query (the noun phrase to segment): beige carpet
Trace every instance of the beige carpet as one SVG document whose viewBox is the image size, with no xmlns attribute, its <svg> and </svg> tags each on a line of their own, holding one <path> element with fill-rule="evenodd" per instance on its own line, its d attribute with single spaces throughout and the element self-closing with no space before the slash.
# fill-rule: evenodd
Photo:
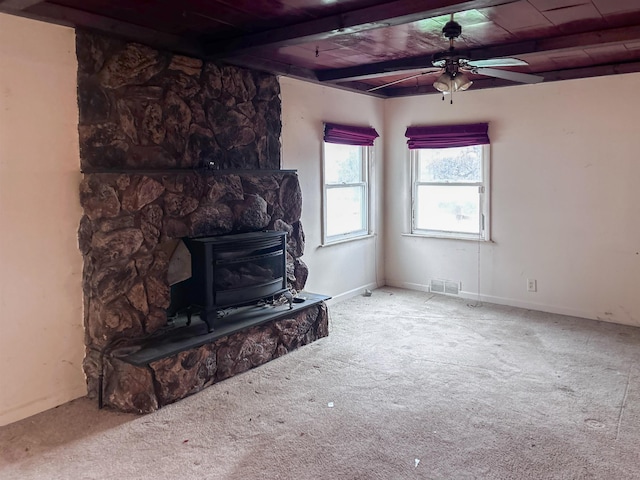
<svg viewBox="0 0 640 480">
<path fill-rule="evenodd" d="M 374 291 L 373 296 L 355 298 L 330 307 L 330 336 L 259 368 L 230 379 L 156 413 L 140 417 L 98 410 L 94 402 L 82 399 L 0 429 L 0 479 L 16 479 L 472 479 L 640 479 L 640 329 L 487 304 L 474 308 L 459 299 L 387 288 Z"/>
</svg>

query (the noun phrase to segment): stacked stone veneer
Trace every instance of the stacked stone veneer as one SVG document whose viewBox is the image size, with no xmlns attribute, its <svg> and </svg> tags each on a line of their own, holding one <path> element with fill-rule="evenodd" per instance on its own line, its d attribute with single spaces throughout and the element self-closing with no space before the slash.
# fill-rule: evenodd
<svg viewBox="0 0 640 480">
<path fill-rule="evenodd" d="M 275 76 L 231 66 L 226 66 L 160 51 L 144 46 L 84 32 L 77 32 L 77 42 L 81 164 L 83 169 L 94 168 L 112 169 L 117 168 L 192 168 L 212 166 L 217 169 L 280 169 L 281 108 L 279 84 Z"/>
<path fill-rule="evenodd" d="M 81 163 L 85 173 L 80 189 L 80 199 L 84 212 L 79 231 L 79 245 L 84 257 L 84 298 L 86 358 L 84 364 L 90 397 L 98 394 L 98 378 L 104 374 L 104 403 L 125 411 L 149 412 L 197 391 L 213 383 L 266 362 L 327 334 L 327 312 L 324 304 L 308 308 L 286 318 L 243 331 L 140 368 L 119 360 L 119 354 L 137 346 L 143 339 L 166 326 L 170 292 L 167 277 L 169 255 L 176 238 L 215 235 L 272 229 L 288 231 L 287 278 L 291 290 L 302 290 L 309 272 L 301 258 L 304 251 L 304 234 L 300 220 L 302 198 L 296 173 L 277 170 L 280 164 L 280 109 L 279 86 L 274 76 L 233 67 L 215 65 L 80 31 L 77 36 Z"/>
</svg>

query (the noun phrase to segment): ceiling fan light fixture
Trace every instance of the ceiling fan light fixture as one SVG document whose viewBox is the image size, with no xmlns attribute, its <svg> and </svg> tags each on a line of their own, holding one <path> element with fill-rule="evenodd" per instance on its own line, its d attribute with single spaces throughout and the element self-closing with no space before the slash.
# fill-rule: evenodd
<svg viewBox="0 0 640 480">
<path fill-rule="evenodd" d="M 463 91 L 468 89 L 473 83 L 464 73 L 458 73 L 454 75 L 448 72 L 445 72 L 435 81 L 433 85 L 436 89 L 444 94 L 449 94 L 456 91 Z"/>
<path fill-rule="evenodd" d="M 454 87 L 456 91 L 463 91 L 468 89 L 472 85 L 473 81 L 470 80 L 467 75 L 463 73 L 459 73 L 454 77 L 453 82 Z"/>
<path fill-rule="evenodd" d="M 453 79 L 449 73 L 445 72 L 435 81 L 433 85 L 436 89 L 444 94 L 448 94 L 452 92 L 453 87 Z"/>
</svg>

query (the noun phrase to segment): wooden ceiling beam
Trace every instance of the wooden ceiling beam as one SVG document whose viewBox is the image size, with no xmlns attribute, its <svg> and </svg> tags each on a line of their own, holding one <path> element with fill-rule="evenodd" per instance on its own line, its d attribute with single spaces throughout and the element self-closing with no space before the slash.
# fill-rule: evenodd
<svg viewBox="0 0 640 480">
<path fill-rule="evenodd" d="M 205 43 L 205 52 L 211 58 L 225 58 L 243 54 L 262 48 L 290 46 L 316 40 L 326 40 L 337 36 L 414 22 L 427 18 L 473 9 L 492 7 L 512 3 L 519 0 L 436 0 L 428 2 L 421 0 L 394 0 L 383 4 L 312 20 L 284 27 L 228 39 Z"/>
<path fill-rule="evenodd" d="M 188 41 L 181 37 L 125 22 L 90 13 L 76 9 L 46 2 L 30 0 L 0 0 L 0 12 L 12 14 L 23 17 L 75 28 L 81 28 L 95 30 L 110 35 L 145 44 L 156 48 L 165 49 L 201 58 L 203 55 L 202 50 L 197 43 Z"/>
<path fill-rule="evenodd" d="M 611 64 L 558 70 L 537 73 L 545 78 L 545 83 L 549 82 L 593 77 L 624 74 L 640 72 L 640 61 L 635 61 Z M 387 98 L 418 95 L 434 94 L 441 95 L 432 85 L 421 85 L 416 87 L 402 88 L 389 88 L 378 90 Z M 501 79 L 495 78 L 484 78 L 486 79 L 474 80 L 473 84 L 469 91 L 500 87 L 524 85 Z M 454 97 L 463 96 L 466 92 L 461 92 L 454 95 Z"/>
<path fill-rule="evenodd" d="M 317 77 L 314 71 L 309 69 L 288 64 L 262 57 L 246 56 L 232 58 L 224 62 L 233 65 L 267 72 L 276 75 L 281 75 L 311 81 L 318 81 Z"/>
<path fill-rule="evenodd" d="M 640 39 L 640 25 L 630 26 L 540 39 L 501 45 L 464 50 L 459 50 L 473 60 L 480 60 L 492 58 L 513 57 L 538 53 L 549 53 L 621 43 Z M 317 71 L 318 80 L 330 82 L 339 82 L 360 80 L 394 74 L 408 70 L 431 68 L 432 55 L 419 56 L 381 62 L 358 66 Z"/>
</svg>

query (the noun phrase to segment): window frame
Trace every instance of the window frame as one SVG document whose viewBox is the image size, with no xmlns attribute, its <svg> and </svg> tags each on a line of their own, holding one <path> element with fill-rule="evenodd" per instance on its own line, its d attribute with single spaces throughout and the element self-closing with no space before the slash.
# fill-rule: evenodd
<svg viewBox="0 0 640 480">
<path fill-rule="evenodd" d="M 490 221 L 491 179 L 491 155 L 490 144 L 481 145 L 482 149 L 482 182 L 418 182 L 418 162 L 420 150 L 430 150 L 428 149 L 409 149 L 411 170 L 410 177 L 411 185 L 410 230 L 412 235 L 429 237 L 468 240 L 491 241 Z M 435 186 L 477 186 L 479 190 L 479 201 L 480 229 L 479 233 L 469 233 L 441 230 L 420 229 L 416 227 L 417 213 L 417 188 L 422 185 Z"/>
<path fill-rule="evenodd" d="M 326 180 L 326 146 L 327 142 L 322 141 L 322 213 L 323 217 L 322 228 L 322 245 L 329 245 L 371 236 L 370 201 L 371 197 L 370 192 L 370 176 L 371 162 L 373 146 L 345 145 L 361 149 L 362 154 L 361 158 L 362 178 L 361 182 L 345 183 L 347 182 L 329 184 Z M 357 186 L 362 188 L 363 195 L 362 206 L 362 217 L 364 228 L 356 231 L 333 235 L 328 235 L 328 214 L 327 210 L 328 196 L 328 190 L 336 188 L 345 188 Z"/>
</svg>

